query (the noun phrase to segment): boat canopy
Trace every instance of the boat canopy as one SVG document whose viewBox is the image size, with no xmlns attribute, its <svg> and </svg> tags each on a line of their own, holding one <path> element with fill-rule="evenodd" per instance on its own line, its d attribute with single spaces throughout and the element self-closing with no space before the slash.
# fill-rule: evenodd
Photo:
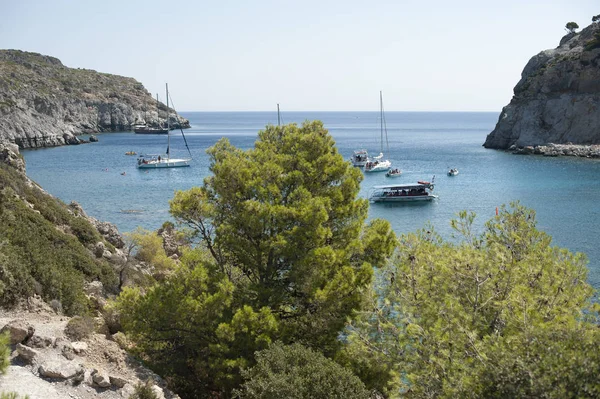
<svg viewBox="0 0 600 399">
<path fill-rule="evenodd" d="M 425 184 L 417 183 L 415 184 L 403 184 L 383 185 L 373 186 L 373 189 L 380 189 L 399 190 L 404 190 L 414 188 L 427 188 L 431 185 L 429 183 Z"/>
</svg>

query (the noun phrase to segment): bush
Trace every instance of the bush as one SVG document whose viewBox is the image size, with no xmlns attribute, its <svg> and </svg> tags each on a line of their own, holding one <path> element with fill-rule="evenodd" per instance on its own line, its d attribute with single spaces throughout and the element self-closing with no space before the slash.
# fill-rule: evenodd
<svg viewBox="0 0 600 399">
<path fill-rule="evenodd" d="M 157 271 L 165 271 L 173 269 L 175 266 L 175 262 L 167 256 L 163 246 L 163 238 L 154 232 L 152 232 L 139 228 L 132 233 L 127 234 L 128 239 L 132 242 L 137 251 L 135 257 L 139 260 L 148 263 L 155 267 Z"/>
<path fill-rule="evenodd" d="M 71 340 L 78 341 L 82 340 L 90 336 L 94 332 L 94 328 L 95 324 L 93 318 L 86 316 L 75 316 L 68 322 L 65 328 L 64 332 Z"/>
<path fill-rule="evenodd" d="M 257 365 L 241 372 L 246 381 L 236 393 L 238 398 L 251 399 L 271 399 L 281 398 L 294 399 L 327 398 L 364 399 L 369 397 L 369 393 L 360 379 L 349 370 L 320 354 L 299 344 L 294 344 L 287 346 L 280 343 L 275 343 L 268 349 L 256 353 Z"/>
<path fill-rule="evenodd" d="M 9 336 L 8 332 L 4 332 L 6 333 L 0 334 L 0 374 L 4 374 L 6 371 L 10 363 L 9 357 L 10 355 L 10 349 L 8 345 L 9 343 Z"/>
<path fill-rule="evenodd" d="M 0 399 L 29 399 L 29 396 L 27 395 L 20 397 L 17 393 L 13 392 L 3 392 L 1 393 L 0 394 Z"/>
<path fill-rule="evenodd" d="M 158 399 L 158 397 L 152 388 L 153 386 L 153 380 L 149 380 L 144 383 L 138 383 L 135 388 L 135 392 L 129 396 L 129 399 Z"/>
</svg>

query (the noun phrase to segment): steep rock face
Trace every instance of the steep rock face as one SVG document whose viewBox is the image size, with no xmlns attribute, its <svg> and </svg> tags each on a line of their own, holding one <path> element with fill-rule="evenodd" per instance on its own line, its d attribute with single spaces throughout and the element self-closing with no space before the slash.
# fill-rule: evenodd
<svg viewBox="0 0 600 399">
<path fill-rule="evenodd" d="M 15 143 L 22 148 L 30 148 L 54 146 L 79 143 L 76 135 L 84 133 L 119 131 L 128 131 L 137 123 L 155 125 L 166 123 L 167 107 L 161 103 L 158 110 L 156 101 L 144 87 L 135 79 L 83 69 L 66 68 L 57 58 L 16 50 L 0 50 L 0 141 Z M 172 109 L 170 115 L 172 126 L 178 122 Z M 189 121 L 179 118 L 183 128 L 189 127 Z"/>
<path fill-rule="evenodd" d="M 531 58 L 523 70 L 521 79 L 514 89 L 514 95 L 509 105 L 504 107 L 495 128 L 487 137 L 484 146 L 488 148 L 507 149 L 513 146 L 520 147 L 544 145 L 550 143 L 564 144 L 569 143 L 586 145 L 600 144 L 600 24 L 592 24 L 579 33 L 565 35 L 556 49 L 543 51 Z"/>
</svg>

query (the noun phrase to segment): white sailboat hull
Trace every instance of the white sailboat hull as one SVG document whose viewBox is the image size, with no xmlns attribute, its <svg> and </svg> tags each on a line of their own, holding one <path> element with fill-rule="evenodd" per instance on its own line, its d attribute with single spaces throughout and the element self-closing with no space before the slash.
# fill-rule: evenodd
<svg viewBox="0 0 600 399">
<path fill-rule="evenodd" d="M 365 166 L 365 172 L 386 172 L 390 169 L 391 165 L 391 163 L 388 159 L 383 161 L 379 161 L 375 164 L 370 166 L 368 165 Z"/>
<path fill-rule="evenodd" d="M 189 167 L 191 159 L 162 159 L 160 160 L 152 160 L 145 162 L 141 162 L 136 166 L 140 169 L 147 169 L 166 168 Z"/>
</svg>

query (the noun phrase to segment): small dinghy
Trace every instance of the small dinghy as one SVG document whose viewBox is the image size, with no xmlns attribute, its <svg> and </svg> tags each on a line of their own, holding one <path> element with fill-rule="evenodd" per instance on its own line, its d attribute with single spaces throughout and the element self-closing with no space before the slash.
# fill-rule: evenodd
<svg viewBox="0 0 600 399">
<path fill-rule="evenodd" d="M 386 177 L 400 177 L 402 173 L 400 169 L 396 168 L 394 169 L 389 169 L 387 173 L 386 172 Z"/>
<path fill-rule="evenodd" d="M 447 176 L 455 176 L 459 174 L 459 173 L 458 169 L 453 168 L 449 170 L 447 174 L 449 175 Z"/>
</svg>

